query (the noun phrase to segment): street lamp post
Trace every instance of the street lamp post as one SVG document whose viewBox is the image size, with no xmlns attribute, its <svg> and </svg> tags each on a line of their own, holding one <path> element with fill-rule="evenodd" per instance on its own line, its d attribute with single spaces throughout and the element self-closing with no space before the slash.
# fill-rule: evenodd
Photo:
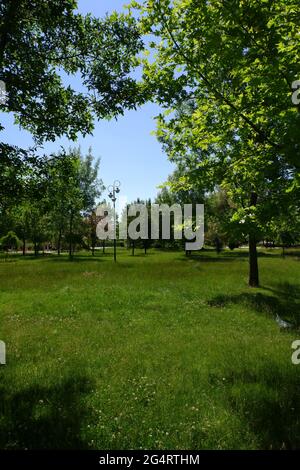
<svg viewBox="0 0 300 470">
<path fill-rule="evenodd" d="M 117 197 L 116 196 L 120 191 L 120 187 L 121 185 L 119 181 L 117 179 L 112 185 L 108 187 L 109 195 L 108 195 L 110 199 L 111 199 L 113 203 L 114 213 L 114 262 L 116 262 L 116 217 L 116 213 L 115 206 Z"/>
</svg>

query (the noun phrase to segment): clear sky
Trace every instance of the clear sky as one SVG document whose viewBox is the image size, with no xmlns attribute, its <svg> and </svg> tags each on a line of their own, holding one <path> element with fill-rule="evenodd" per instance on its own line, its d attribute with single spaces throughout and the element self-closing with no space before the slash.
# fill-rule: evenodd
<svg viewBox="0 0 300 470">
<path fill-rule="evenodd" d="M 158 107 L 152 104 L 147 104 L 138 110 L 127 112 L 117 120 L 96 122 L 95 129 L 92 136 L 83 137 L 79 135 L 75 145 L 79 144 L 84 152 L 91 146 L 95 157 L 101 157 L 101 163 L 100 174 L 106 186 L 110 185 L 115 179 L 120 180 L 122 185 L 122 195 L 127 197 L 129 202 L 138 197 L 143 198 L 154 198 L 157 193 L 157 186 L 166 180 L 167 176 L 172 172 L 172 166 L 168 161 L 155 137 L 151 133 L 155 128 L 154 116 L 158 114 Z M 31 146 L 33 142 L 30 134 L 14 125 L 12 115 L 0 113 L 1 122 L 6 129 L 0 135 L 1 141 L 17 145 L 24 148 Z M 90 12 L 96 16 L 102 16 L 114 10 L 121 11 L 126 0 L 79 0 L 78 5 L 80 13 L 86 13 Z M 59 139 L 55 142 L 45 143 L 43 153 L 50 153 L 59 150 L 60 146 L 68 147 L 75 144 L 65 139 Z"/>
</svg>

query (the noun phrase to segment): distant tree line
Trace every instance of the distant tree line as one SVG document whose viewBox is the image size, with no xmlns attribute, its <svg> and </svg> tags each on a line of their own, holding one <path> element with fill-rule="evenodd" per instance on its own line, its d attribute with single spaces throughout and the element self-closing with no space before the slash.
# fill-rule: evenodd
<svg viewBox="0 0 300 470">
<path fill-rule="evenodd" d="M 48 157 L 39 157 L 26 155 L 16 149 L 6 146 L 5 151 L 6 158 L 0 160 L 1 169 L 0 174 L 4 176 L 6 185 L 1 187 L 0 212 L 0 245 L 4 250 L 20 248 L 24 256 L 29 246 L 36 256 L 40 251 L 47 249 L 56 250 L 58 255 L 64 250 L 68 250 L 70 258 L 77 247 L 91 249 L 93 254 L 96 244 L 96 228 L 98 221 L 95 211 L 96 202 L 101 195 L 104 188 L 102 181 L 98 176 L 100 160 L 95 160 L 90 149 L 87 155 L 83 156 L 79 148 L 70 149 Z M 12 173 L 11 158 L 14 162 L 14 170 Z M 10 186 L 9 179 L 10 173 L 12 180 Z"/>
</svg>

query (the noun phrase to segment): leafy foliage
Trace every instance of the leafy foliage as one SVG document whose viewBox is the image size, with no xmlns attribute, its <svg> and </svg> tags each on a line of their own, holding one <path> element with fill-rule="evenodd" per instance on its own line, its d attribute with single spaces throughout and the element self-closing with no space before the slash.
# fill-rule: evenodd
<svg viewBox="0 0 300 470">
<path fill-rule="evenodd" d="M 0 106 L 0 110 L 14 113 L 16 122 L 29 131 L 40 141 L 45 139 L 54 140 L 56 136 L 65 135 L 73 141 L 79 131 L 84 135 L 91 132 L 93 128 L 93 113 L 98 119 L 118 116 L 126 108 L 134 108 L 141 98 L 139 87 L 130 74 L 136 63 L 136 57 L 142 46 L 135 20 L 129 16 L 114 14 L 103 19 L 97 19 L 90 15 L 84 16 L 76 12 L 77 2 L 73 0 L 41 0 L 32 2 L 28 0 L 3 0 L 0 5 L 0 79 L 5 82 L 8 95 L 8 102 Z M 85 88 L 80 92 L 70 85 L 68 76 L 78 77 Z"/>
<path fill-rule="evenodd" d="M 138 1 L 131 4 L 140 10 L 140 27 L 144 34 L 151 34 L 155 39 L 151 42 L 152 53 L 143 60 L 144 79 L 149 91 L 158 103 L 165 107 L 166 111 L 158 116 L 157 134 L 171 160 L 177 164 L 179 171 L 177 189 L 194 188 L 212 191 L 217 185 L 226 191 L 236 209 L 232 215 L 232 221 L 241 224 L 251 243 L 250 260 L 255 260 L 255 246 L 261 231 L 267 222 L 276 218 L 287 205 L 297 204 L 300 161 L 299 129 L 300 119 L 299 107 L 292 103 L 292 84 L 300 76 L 299 37 L 299 20 L 296 1 L 218 0 L 213 1 L 173 0 L 148 0 L 140 5 Z M 258 285 L 258 275 L 252 284 Z"/>
</svg>

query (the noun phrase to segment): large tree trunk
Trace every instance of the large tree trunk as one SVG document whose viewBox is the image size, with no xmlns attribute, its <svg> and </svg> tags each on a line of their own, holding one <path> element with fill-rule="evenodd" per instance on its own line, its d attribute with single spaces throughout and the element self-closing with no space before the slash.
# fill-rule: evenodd
<svg viewBox="0 0 300 470">
<path fill-rule="evenodd" d="M 252 287 L 258 287 L 259 285 L 259 274 L 258 265 L 257 246 L 257 242 L 256 237 L 254 233 L 250 233 L 249 236 L 249 286 Z M 252 194 L 251 192 L 250 202 L 250 206 L 256 206 L 257 202 L 257 194 L 253 192 Z"/>
</svg>

